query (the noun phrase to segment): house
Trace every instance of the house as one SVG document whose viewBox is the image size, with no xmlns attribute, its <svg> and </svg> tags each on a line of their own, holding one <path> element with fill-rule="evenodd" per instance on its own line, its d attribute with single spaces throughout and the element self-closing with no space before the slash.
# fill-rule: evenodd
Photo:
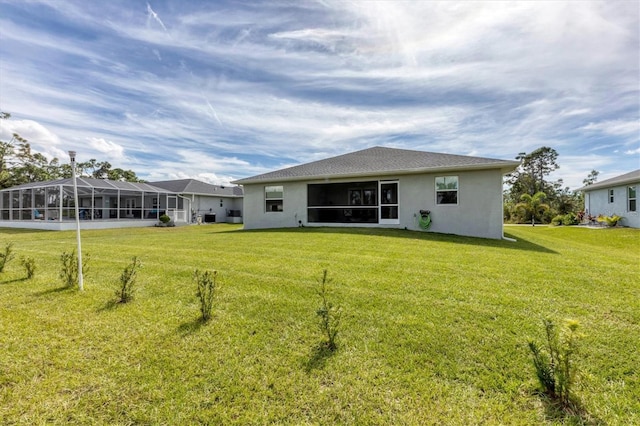
<svg viewBox="0 0 640 426">
<path fill-rule="evenodd" d="M 193 223 L 199 219 L 203 222 L 210 223 L 217 222 L 238 223 L 242 223 L 242 213 L 243 191 L 241 187 L 233 186 L 213 185 L 193 179 L 184 179 L 180 180 L 175 180 L 152 182 L 150 184 L 176 194 L 181 198 L 189 202 Z"/>
<path fill-rule="evenodd" d="M 503 175 L 514 170 L 520 162 L 485 158 L 379 147 L 359 151 L 238 180 L 232 183 L 244 185 L 244 228 L 248 229 L 305 226 L 323 226 L 344 227 L 348 226 L 400 228 L 499 239 L 503 237 Z"/>
<path fill-rule="evenodd" d="M 160 216 L 166 214 L 177 224 L 186 224 L 195 221 L 194 207 L 213 213 L 214 203 L 218 209 L 228 208 L 230 215 L 224 210 L 216 210 L 214 214 L 224 211 L 223 219 L 236 215 L 240 217 L 242 194 L 237 188 L 209 188 L 215 186 L 196 181 L 180 182 L 172 189 L 171 181 L 159 182 L 163 187 L 145 183 L 122 182 L 103 179 L 77 178 L 76 183 L 78 194 L 78 215 L 83 229 L 99 229 L 152 226 L 157 224 Z M 34 182 L 0 190 L 0 227 L 54 230 L 68 230 L 75 229 L 76 221 L 73 178 L 40 182 Z"/>
<path fill-rule="evenodd" d="M 640 228 L 640 217 L 637 206 L 637 191 L 640 186 L 640 169 L 583 187 L 577 190 L 584 192 L 585 210 L 586 214 L 594 216 L 603 215 L 608 216 L 617 215 L 623 218 L 619 223 L 621 225 L 636 228 Z"/>
</svg>

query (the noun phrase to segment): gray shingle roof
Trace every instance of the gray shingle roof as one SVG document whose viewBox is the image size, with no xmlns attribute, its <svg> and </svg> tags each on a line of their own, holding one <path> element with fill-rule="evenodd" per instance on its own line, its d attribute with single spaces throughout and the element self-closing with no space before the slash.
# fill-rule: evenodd
<svg viewBox="0 0 640 426">
<path fill-rule="evenodd" d="M 623 185 L 636 182 L 640 182 L 640 169 L 621 175 L 599 182 L 579 188 L 577 191 L 588 191 L 610 187 L 616 186 Z"/>
<path fill-rule="evenodd" d="M 435 171 L 474 169 L 500 169 L 505 173 L 512 171 L 518 166 L 520 162 L 495 159 L 448 154 L 380 147 L 373 147 L 367 149 L 279 170 L 235 181 L 233 183 L 242 184 L 334 177 L 378 176 L 408 174 Z"/>
<path fill-rule="evenodd" d="M 188 194 L 225 196 L 234 197 L 243 196 L 243 191 L 241 187 L 233 186 L 212 185 L 195 179 L 183 179 L 181 180 L 171 180 L 167 181 L 149 182 L 153 185 L 175 193 Z"/>
</svg>

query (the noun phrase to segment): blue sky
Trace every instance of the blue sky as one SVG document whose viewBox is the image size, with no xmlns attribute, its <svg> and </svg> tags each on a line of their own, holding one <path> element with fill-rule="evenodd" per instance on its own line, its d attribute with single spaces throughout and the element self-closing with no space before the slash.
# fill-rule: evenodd
<svg viewBox="0 0 640 426">
<path fill-rule="evenodd" d="M 451 2 L 417 1 L 222 1 L 150 0 L 70 1 L 0 0 L 0 109 L 13 115 L 0 123 L 0 137 L 6 141 L 14 131 L 29 139 L 34 150 L 67 163 L 67 150 L 77 150 L 79 162 L 95 158 L 135 172 L 146 180 L 191 178 L 220 183 L 376 145 L 506 159 L 546 145 L 558 150 L 560 169 L 552 175 L 575 190 L 593 168 L 601 172 L 599 181 L 640 168 L 640 1 Z"/>
</svg>

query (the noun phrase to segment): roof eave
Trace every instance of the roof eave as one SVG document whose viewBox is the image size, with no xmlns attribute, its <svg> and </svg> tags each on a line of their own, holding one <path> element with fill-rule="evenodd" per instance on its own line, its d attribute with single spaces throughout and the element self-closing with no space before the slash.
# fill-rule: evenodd
<svg viewBox="0 0 640 426">
<path fill-rule="evenodd" d="M 579 188 L 575 191 L 583 192 L 587 192 L 593 190 L 605 189 L 618 186 L 622 186 L 627 185 L 633 183 L 640 183 L 640 178 L 637 177 L 618 181 L 609 183 L 604 182 L 602 183 L 596 183 Z"/>
</svg>

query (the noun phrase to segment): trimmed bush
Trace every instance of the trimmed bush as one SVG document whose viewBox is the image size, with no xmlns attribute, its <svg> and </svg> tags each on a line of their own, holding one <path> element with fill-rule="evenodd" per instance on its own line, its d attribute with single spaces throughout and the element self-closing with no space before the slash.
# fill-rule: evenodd
<svg viewBox="0 0 640 426">
<path fill-rule="evenodd" d="M 572 213 L 568 213 L 562 217 L 562 224 L 566 226 L 576 225 L 580 223 L 576 215 Z"/>
<path fill-rule="evenodd" d="M 555 226 L 559 226 L 563 224 L 564 220 L 564 216 L 560 215 L 556 215 L 551 221 L 551 225 Z"/>
</svg>

